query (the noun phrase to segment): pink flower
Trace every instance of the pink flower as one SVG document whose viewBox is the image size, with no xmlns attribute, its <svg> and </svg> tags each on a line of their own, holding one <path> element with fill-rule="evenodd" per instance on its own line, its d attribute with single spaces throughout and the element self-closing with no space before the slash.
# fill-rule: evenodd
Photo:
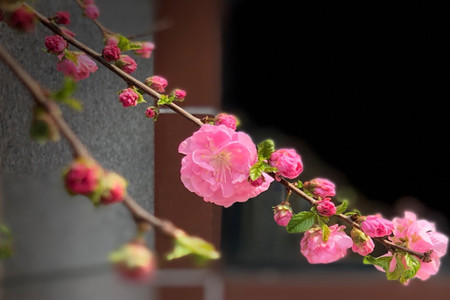
<svg viewBox="0 0 450 300">
<path fill-rule="evenodd" d="M 335 196 L 336 192 L 335 191 L 335 184 L 327 179 L 321 178 L 316 178 L 309 181 L 308 181 L 304 183 L 303 187 L 308 190 L 313 194 L 318 197 L 324 198 L 327 197 L 331 197 Z"/>
<path fill-rule="evenodd" d="M 90 5 L 95 3 L 95 0 L 83 0 L 84 4 L 86 5 Z"/>
<path fill-rule="evenodd" d="M 134 53 L 139 56 L 145 58 L 150 58 L 151 54 L 155 47 L 154 43 L 150 42 L 143 42 L 139 44 L 141 44 L 142 48 L 140 49 L 135 50 Z"/>
<path fill-rule="evenodd" d="M 181 102 L 182 101 L 183 101 L 187 94 L 186 91 L 180 89 L 176 89 L 173 93 L 174 96 L 176 100 Z"/>
<path fill-rule="evenodd" d="M 103 177 L 102 186 L 102 192 L 100 198 L 100 204 L 111 204 L 123 201 L 126 194 L 126 188 L 127 184 L 125 179 L 119 175 L 113 172 L 109 172 Z"/>
<path fill-rule="evenodd" d="M 110 43 L 111 44 L 106 44 L 102 51 L 102 55 L 105 60 L 109 62 L 115 61 L 119 59 L 121 54 L 121 52 L 119 48 L 116 44 Z"/>
<path fill-rule="evenodd" d="M 100 181 L 102 177 L 103 172 L 100 166 L 93 161 L 84 159 L 78 159 L 73 161 L 70 165 L 66 170 L 64 174 L 65 187 L 69 193 L 74 194 L 89 195 L 93 193 L 100 185 Z"/>
<path fill-rule="evenodd" d="M 292 209 L 288 203 L 283 203 L 285 204 L 280 204 L 273 208 L 274 215 L 274 219 L 276 223 L 280 226 L 286 227 L 290 221 L 293 215 L 293 213 Z"/>
<path fill-rule="evenodd" d="M 110 35 L 106 38 L 105 43 L 105 45 L 115 45 L 117 46 L 119 41 L 118 40 L 115 36 L 111 35 Z"/>
<path fill-rule="evenodd" d="M 329 217 L 333 216 L 336 212 L 336 208 L 334 203 L 328 198 L 326 198 L 317 202 L 316 207 L 318 213 L 322 216 Z"/>
<path fill-rule="evenodd" d="M 30 32 L 34 31 L 35 26 L 37 19 L 33 11 L 22 5 L 17 9 L 10 14 L 9 17 L 5 20 L 8 25 L 13 28 L 22 31 L 26 32 Z"/>
<path fill-rule="evenodd" d="M 339 226 L 335 224 L 329 227 L 331 232 L 327 241 L 324 241 L 322 235 L 322 230 L 319 228 L 312 228 L 306 231 L 300 243 L 301 248 L 301 252 L 307 259 L 310 264 L 326 263 L 330 263 L 338 260 L 346 255 L 347 249 L 351 248 L 353 243 L 351 238 L 344 233 L 345 226 L 343 225 Z"/>
<path fill-rule="evenodd" d="M 364 233 L 371 237 L 383 237 L 389 235 L 393 232 L 394 226 L 392 222 L 383 218 L 382 218 L 380 214 L 375 214 L 377 215 L 371 215 L 366 217 L 364 221 L 361 224 L 361 228 Z"/>
<path fill-rule="evenodd" d="M 181 179 L 186 188 L 190 191 L 195 193 L 199 196 L 204 198 L 204 201 L 227 207 L 231 206 L 234 202 L 245 202 L 250 198 L 254 197 L 267 190 L 270 184 L 274 180 L 269 176 L 264 174 L 264 183 L 257 187 L 253 186 L 248 180 L 250 168 L 258 160 L 256 147 L 249 136 L 242 132 L 237 132 L 223 125 L 215 126 L 216 125 L 205 124 L 196 132 L 190 137 L 183 141 L 179 146 L 178 152 L 186 155 L 182 160 L 181 175 Z"/>
<path fill-rule="evenodd" d="M 154 75 L 154 76 L 149 77 L 145 80 L 145 84 L 156 91 L 160 93 L 163 93 L 165 90 L 165 88 L 168 84 L 167 80 L 164 78 L 163 77 Z"/>
<path fill-rule="evenodd" d="M 156 270 L 157 266 L 155 257 L 151 251 L 143 244 L 139 242 L 130 242 L 114 252 L 110 255 L 110 259 L 114 264 L 121 275 L 126 279 L 139 282 L 145 282 L 151 280 Z"/>
<path fill-rule="evenodd" d="M 153 107 L 148 107 L 146 111 L 146 117 L 149 118 L 155 118 L 157 114 L 155 108 Z"/>
<path fill-rule="evenodd" d="M 237 118 L 233 115 L 228 114 L 224 113 L 219 113 L 215 118 L 215 125 L 224 125 L 231 129 L 236 130 L 238 123 L 238 122 Z"/>
<path fill-rule="evenodd" d="M 282 176 L 287 178 L 292 179 L 296 178 L 302 172 L 303 168 L 302 161 L 300 155 L 298 155 L 294 149 L 280 149 L 273 152 L 269 160 L 270 165 L 278 169 L 277 176 Z"/>
<path fill-rule="evenodd" d="M 90 73 L 94 73 L 98 68 L 94 61 L 89 58 L 86 54 L 82 53 L 77 53 L 73 52 L 76 57 L 76 63 L 69 59 L 65 58 L 57 64 L 57 70 L 62 72 L 65 75 L 70 76 L 76 81 L 87 78 L 89 77 Z"/>
<path fill-rule="evenodd" d="M 70 13 L 68 12 L 62 11 L 58 11 L 55 15 L 53 19 L 57 24 L 69 25 L 70 23 Z"/>
<path fill-rule="evenodd" d="M 368 236 L 360 230 L 356 228 L 353 228 L 351 232 L 351 237 L 353 241 L 352 250 L 354 252 L 359 254 L 363 256 L 365 256 L 373 252 L 375 246 L 373 240 Z"/>
<path fill-rule="evenodd" d="M 61 36 L 57 35 L 52 35 L 54 36 L 47 36 L 45 39 L 45 45 L 47 49 L 49 52 L 57 54 L 63 51 L 67 46 L 67 42 Z"/>
<path fill-rule="evenodd" d="M 420 261 L 421 266 L 415 277 L 425 280 L 438 272 L 440 265 L 440 258 L 446 254 L 448 246 L 448 237 L 442 233 L 436 232 L 435 224 L 423 219 L 417 219 L 416 215 L 412 212 L 406 211 L 404 218 L 393 218 L 393 224 L 394 228 L 393 233 L 394 236 L 389 238 L 395 243 L 405 245 L 416 252 L 424 253 L 428 251 L 432 251 L 430 256 L 431 260 L 430 262 L 424 262 Z"/>
<path fill-rule="evenodd" d="M 94 4 L 90 4 L 86 6 L 84 12 L 85 16 L 90 19 L 95 20 L 98 18 L 100 13 L 98 7 Z"/>
<path fill-rule="evenodd" d="M 134 59 L 127 55 L 121 55 L 119 59 L 115 61 L 116 66 L 117 66 L 126 73 L 129 74 L 133 73 L 137 68 L 137 65 Z"/>
<path fill-rule="evenodd" d="M 124 108 L 125 107 L 136 106 L 138 103 L 139 96 L 135 90 L 131 88 L 128 88 L 120 92 L 119 99 L 119 100 L 122 104 Z"/>
</svg>

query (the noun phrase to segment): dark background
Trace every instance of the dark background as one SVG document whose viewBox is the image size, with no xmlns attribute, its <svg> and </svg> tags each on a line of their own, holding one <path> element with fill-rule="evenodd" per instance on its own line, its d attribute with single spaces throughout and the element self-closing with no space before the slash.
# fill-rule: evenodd
<svg viewBox="0 0 450 300">
<path fill-rule="evenodd" d="M 416 197 L 427 206 L 448 216 L 450 199 L 446 190 L 449 186 L 448 131 L 449 126 L 447 105 L 450 93 L 450 48 L 448 42 L 450 35 L 450 3 L 443 1 L 270 1 L 236 0 L 230 2 L 224 25 L 224 108 L 231 112 L 248 114 L 253 126 L 265 126 L 272 124 L 287 134 L 293 134 L 309 143 L 328 164 L 340 170 L 369 198 L 389 204 L 404 196 Z M 438 229 L 447 230 L 447 224 L 438 224 Z"/>
</svg>

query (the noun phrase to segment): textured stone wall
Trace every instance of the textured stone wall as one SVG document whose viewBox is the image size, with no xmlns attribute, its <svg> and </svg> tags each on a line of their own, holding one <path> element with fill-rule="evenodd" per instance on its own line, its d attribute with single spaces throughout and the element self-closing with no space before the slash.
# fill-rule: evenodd
<svg viewBox="0 0 450 300">
<path fill-rule="evenodd" d="M 146 287 L 139 288 L 126 286 L 116 277 L 107 260 L 107 254 L 134 236 L 134 225 L 127 210 L 121 205 L 94 208 L 88 199 L 80 196 L 69 196 L 62 186 L 61 170 L 71 161 L 71 151 L 66 140 L 41 146 L 29 138 L 30 119 L 33 103 L 30 95 L 4 64 L 0 61 L 0 189 L 2 222 L 9 225 L 15 236 L 15 252 L 13 257 L 4 263 L 2 288 L 4 299 L 126 299 L 149 299 L 150 289 Z M 63 114 L 69 125 L 87 146 L 93 155 L 105 168 L 112 169 L 126 177 L 129 183 L 128 193 L 148 210 L 153 211 L 153 122 L 144 117 L 145 105 L 126 109 L 118 103 L 117 91 L 127 87 L 125 83 L 104 67 L 100 66 L 98 70 L 87 79 L 80 81 L 75 95 L 85 106 L 81 113 L 62 106 Z M 43 52 L 45 36 L 53 34 L 46 28 L 38 24 L 36 31 L 30 34 L 19 34 L 0 22 L 0 44 L 7 49 L 32 76 L 49 89 L 58 89 L 64 76 L 56 70 L 57 57 Z M 107 27 L 124 35 L 129 35 L 144 32 L 150 28 L 153 17 L 153 0 L 95 0 L 101 11 L 99 20 Z M 56 11 L 70 11 L 73 22 L 67 27 L 77 34 L 76 38 L 100 53 L 102 46 L 101 35 L 95 25 L 83 16 L 74 1 L 40 0 L 31 4 L 42 13 L 49 16 Z M 136 58 L 138 69 L 132 75 L 142 80 L 153 73 L 152 60 Z"/>
</svg>

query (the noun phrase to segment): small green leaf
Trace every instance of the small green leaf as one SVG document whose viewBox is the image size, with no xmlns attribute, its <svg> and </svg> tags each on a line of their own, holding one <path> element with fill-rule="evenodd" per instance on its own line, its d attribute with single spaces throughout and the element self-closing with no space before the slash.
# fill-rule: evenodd
<svg viewBox="0 0 450 300">
<path fill-rule="evenodd" d="M 378 266 L 382 268 L 385 272 L 389 272 L 389 268 L 391 261 L 393 257 L 392 256 L 388 256 L 380 257 L 376 258 L 369 255 L 368 255 L 363 258 L 363 263 L 366 264 L 370 264 Z"/>
<path fill-rule="evenodd" d="M 348 206 L 348 201 L 346 200 L 344 200 L 341 204 L 336 207 L 336 213 L 335 213 L 336 215 L 341 214 L 345 212 Z"/>
<path fill-rule="evenodd" d="M 137 103 L 139 104 L 140 103 L 146 103 L 145 99 L 144 99 L 142 94 L 137 90 L 135 90 L 138 95 Z"/>
<path fill-rule="evenodd" d="M 55 100 L 62 100 L 69 97 L 75 92 L 76 88 L 76 82 L 71 77 L 67 76 L 64 79 L 63 87 L 59 90 L 53 93 L 52 93 L 50 97 Z"/>
<path fill-rule="evenodd" d="M 175 245 L 173 250 L 165 256 L 169 260 L 171 260 L 182 257 L 192 254 L 197 258 L 203 260 L 217 259 L 220 257 L 220 253 L 216 251 L 214 246 L 210 243 L 200 238 L 183 234 L 175 238 Z"/>
<path fill-rule="evenodd" d="M 43 108 L 36 105 L 33 112 L 33 118 L 31 124 L 30 133 L 30 137 L 41 145 L 45 144 L 48 140 L 53 141 L 58 141 L 60 137 L 58 128 L 53 120 Z"/>
<path fill-rule="evenodd" d="M 301 189 L 302 187 L 303 189 L 303 182 L 299 180 L 297 182 L 297 187 Z"/>
<path fill-rule="evenodd" d="M 258 161 L 251 167 L 249 172 L 249 176 L 251 180 L 255 180 L 259 178 L 262 174 L 263 173 L 265 168 L 263 163 L 262 161 Z"/>
<path fill-rule="evenodd" d="M 304 232 L 310 228 L 314 225 L 315 214 L 309 211 L 302 211 L 292 217 L 289 223 L 286 227 L 286 230 L 290 233 L 297 233 Z"/>
<path fill-rule="evenodd" d="M 141 44 L 137 44 L 130 41 L 125 37 L 119 34 L 118 36 L 117 34 L 118 40 L 118 47 L 121 51 L 136 50 L 143 48 Z"/>
<path fill-rule="evenodd" d="M 406 264 L 407 268 L 405 271 L 405 276 L 404 276 L 406 280 L 413 278 L 414 278 L 421 266 L 419 259 L 412 255 L 408 253 L 406 253 L 404 257 Z"/>
<path fill-rule="evenodd" d="M 13 238 L 10 230 L 6 225 L 0 224 L 0 260 L 3 260 L 11 257 L 13 252 L 13 247 L 12 242 L 13 244 Z"/>
<path fill-rule="evenodd" d="M 170 97 L 166 95 L 162 94 L 160 98 L 159 100 L 158 98 L 157 105 L 160 106 L 165 105 L 173 102 L 175 98 L 174 97 Z"/>
<path fill-rule="evenodd" d="M 59 101 L 62 103 L 77 111 L 81 111 L 83 110 L 83 106 L 81 102 L 74 98 L 66 98 Z"/>
<path fill-rule="evenodd" d="M 264 160 L 269 159 L 271 155 L 275 150 L 275 146 L 273 140 L 268 139 L 258 144 L 257 148 L 258 150 L 258 157 L 260 160 Z"/>
<path fill-rule="evenodd" d="M 315 214 L 317 220 L 322 230 L 322 240 L 325 242 L 327 242 L 331 232 L 330 228 L 327 226 L 326 222 L 328 222 L 329 218 L 323 217 L 317 214 Z"/>
</svg>

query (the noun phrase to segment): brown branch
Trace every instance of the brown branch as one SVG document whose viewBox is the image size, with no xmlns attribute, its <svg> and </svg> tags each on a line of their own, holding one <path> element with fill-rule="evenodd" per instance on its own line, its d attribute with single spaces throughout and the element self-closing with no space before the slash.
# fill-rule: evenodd
<svg viewBox="0 0 450 300">
<path fill-rule="evenodd" d="M 44 108 L 48 114 L 54 121 L 61 133 L 69 143 L 73 151 L 75 156 L 85 157 L 94 160 L 87 148 L 70 128 L 62 117 L 56 104 L 47 98 L 48 93 L 44 91 L 37 81 L 34 80 L 19 64 L 0 44 L 0 58 L 12 71 L 20 80 L 29 91 L 36 103 Z M 157 217 L 149 213 L 137 203 L 134 199 L 127 195 L 124 199 L 123 204 L 127 207 L 136 223 L 137 224 L 145 222 L 160 230 L 167 235 L 171 237 L 177 237 L 182 230 L 176 227 L 169 221 L 157 218 Z"/>
</svg>

